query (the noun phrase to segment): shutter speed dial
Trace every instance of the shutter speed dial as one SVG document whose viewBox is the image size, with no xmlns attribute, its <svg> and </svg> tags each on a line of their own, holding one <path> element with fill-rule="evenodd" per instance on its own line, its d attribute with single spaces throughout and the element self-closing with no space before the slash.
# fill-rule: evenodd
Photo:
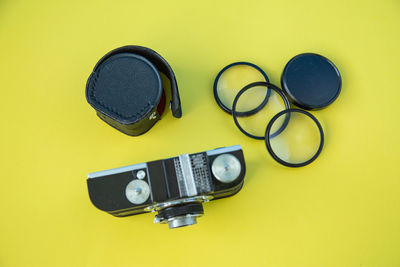
<svg viewBox="0 0 400 267">
<path fill-rule="evenodd" d="M 145 181 L 141 180 L 134 180 L 129 183 L 128 184 L 125 191 L 126 196 L 129 201 L 134 204 L 141 204 L 145 202 L 146 202 L 149 197 L 150 193 L 150 189 L 148 184 Z"/>
<path fill-rule="evenodd" d="M 217 157 L 214 160 L 212 164 L 212 172 L 216 179 L 221 182 L 224 183 L 230 183 L 237 179 L 239 176 L 241 172 L 241 164 L 239 160 L 234 156 L 231 154 L 222 154 Z"/>
</svg>

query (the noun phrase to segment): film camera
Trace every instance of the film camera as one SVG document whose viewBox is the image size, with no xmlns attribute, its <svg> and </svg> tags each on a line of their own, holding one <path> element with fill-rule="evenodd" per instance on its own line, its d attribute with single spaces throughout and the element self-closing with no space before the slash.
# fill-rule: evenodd
<svg viewBox="0 0 400 267">
<path fill-rule="evenodd" d="M 99 209 L 118 217 L 130 216 L 148 212 L 158 212 L 153 223 L 168 223 L 170 229 L 196 224 L 198 218 L 204 214 L 202 203 L 234 195 L 242 188 L 245 174 L 245 164 L 243 152 L 241 146 L 237 145 L 191 154 L 184 154 L 171 158 L 132 165 L 114 169 L 90 173 L 87 180 L 89 195 L 92 202 Z"/>
</svg>

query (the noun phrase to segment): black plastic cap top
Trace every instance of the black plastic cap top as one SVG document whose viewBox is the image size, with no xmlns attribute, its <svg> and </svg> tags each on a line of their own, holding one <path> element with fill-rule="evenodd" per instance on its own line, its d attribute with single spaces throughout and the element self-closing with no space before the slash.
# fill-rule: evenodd
<svg viewBox="0 0 400 267">
<path fill-rule="evenodd" d="M 281 84 L 283 89 L 290 100 L 299 107 L 310 110 L 315 109 L 320 109 L 325 107 L 332 103 L 338 96 L 341 90 L 341 76 L 336 66 L 328 59 L 320 55 L 312 53 L 304 53 L 294 57 L 286 64 L 281 77 Z"/>
</svg>

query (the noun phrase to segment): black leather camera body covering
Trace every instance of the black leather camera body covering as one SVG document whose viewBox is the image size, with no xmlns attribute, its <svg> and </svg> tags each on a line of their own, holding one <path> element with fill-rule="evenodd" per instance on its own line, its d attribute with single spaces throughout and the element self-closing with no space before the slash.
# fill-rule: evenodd
<svg viewBox="0 0 400 267">
<path fill-rule="evenodd" d="M 118 130 L 128 135 L 137 136 L 147 132 L 161 117 L 166 105 L 170 106 L 173 116 L 180 119 L 182 112 L 177 84 L 174 73 L 166 60 L 154 51 L 145 47 L 131 45 L 118 48 L 108 53 L 99 60 L 89 78 L 86 87 L 86 98 L 88 102 L 96 111 L 98 116 L 107 123 Z M 163 83 L 160 73 L 164 74 L 170 81 L 168 85 Z"/>
</svg>

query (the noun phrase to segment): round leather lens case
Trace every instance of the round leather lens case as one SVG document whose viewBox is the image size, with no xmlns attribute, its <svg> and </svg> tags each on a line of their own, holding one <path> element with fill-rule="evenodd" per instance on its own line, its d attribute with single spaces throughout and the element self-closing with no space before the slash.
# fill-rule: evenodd
<svg viewBox="0 0 400 267">
<path fill-rule="evenodd" d="M 118 130 L 128 135 L 137 136 L 147 132 L 161 118 L 168 101 L 174 117 L 179 118 L 182 116 L 179 94 L 174 73 L 168 63 L 158 54 L 154 51 L 148 48 L 139 46 L 125 46 L 120 48 L 113 50 L 100 59 L 96 65 L 88 80 L 86 87 L 86 97 L 88 102 L 96 111 L 98 116 L 104 121 Z M 170 81 L 169 84 L 164 84 L 161 77 L 161 73 Z"/>
</svg>

